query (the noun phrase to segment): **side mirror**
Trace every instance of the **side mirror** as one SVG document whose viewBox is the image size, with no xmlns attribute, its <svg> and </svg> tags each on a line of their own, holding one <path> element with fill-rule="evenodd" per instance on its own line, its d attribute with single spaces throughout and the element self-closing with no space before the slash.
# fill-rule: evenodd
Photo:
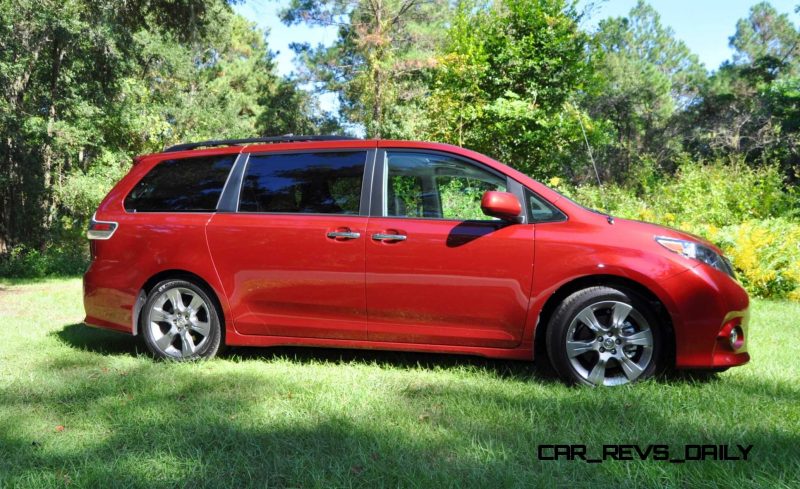
<svg viewBox="0 0 800 489">
<path fill-rule="evenodd" d="M 521 213 L 522 209 L 519 201 L 515 195 L 507 192 L 492 191 L 486 191 L 483 195 L 481 202 L 481 210 L 488 216 L 495 217 L 507 221 L 516 223 L 521 221 Z"/>
</svg>

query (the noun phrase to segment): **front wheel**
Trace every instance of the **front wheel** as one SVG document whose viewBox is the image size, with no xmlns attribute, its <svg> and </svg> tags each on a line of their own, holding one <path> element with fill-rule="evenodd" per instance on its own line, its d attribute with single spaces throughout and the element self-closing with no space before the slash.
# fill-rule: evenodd
<svg viewBox="0 0 800 489">
<path fill-rule="evenodd" d="M 549 323 L 546 337 L 548 353 L 554 368 L 566 382 L 597 386 L 608 386 L 621 385 L 645 379 L 654 375 L 662 366 L 663 332 L 659 321 L 649 304 L 631 292 L 599 286 L 578 291 L 566 298 L 554 312 Z"/>
<path fill-rule="evenodd" d="M 156 285 L 149 294 L 141 315 L 141 330 L 147 347 L 155 357 L 182 361 L 213 357 L 219 349 L 221 338 L 219 314 L 214 303 L 204 289 L 191 282 L 184 280 L 167 280 Z"/>
</svg>

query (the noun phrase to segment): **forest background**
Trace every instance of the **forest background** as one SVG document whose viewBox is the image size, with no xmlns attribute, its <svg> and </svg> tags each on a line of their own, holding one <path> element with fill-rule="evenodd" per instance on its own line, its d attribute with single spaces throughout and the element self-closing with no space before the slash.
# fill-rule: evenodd
<svg viewBox="0 0 800 489">
<path fill-rule="evenodd" d="M 33 277 L 80 274 L 87 265 L 86 225 L 103 195 L 129 170 L 133 157 L 185 141 L 287 134 L 356 134 L 364 137 L 427 140 L 452 143 L 482 152 L 526 173 L 583 204 L 619 216 L 656 222 L 698 234 L 720 245 L 731 258 L 740 281 L 756 297 L 800 299 L 800 32 L 787 15 L 765 2 L 755 4 L 731 29 L 732 57 L 710 72 L 646 2 L 638 2 L 626 16 L 604 19 L 587 29 L 588 8 L 567 0 L 289 0 L 280 15 L 286 25 L 337 26 L 335 41 L 326 45 L 292 44 L 297 70 L 290 76 L 279 75 L 267 33 L 234 11 L 230 1 L 207 0 L 0 0 L 0 261 L 0 276 Z M 338 99 L 337 112 L 322 111 L 318 99 L 330 93 Z"/>
</svg>

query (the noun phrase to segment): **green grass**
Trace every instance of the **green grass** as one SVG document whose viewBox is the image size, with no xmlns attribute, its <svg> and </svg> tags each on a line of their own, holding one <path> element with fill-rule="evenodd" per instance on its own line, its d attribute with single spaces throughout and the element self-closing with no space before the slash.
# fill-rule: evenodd
<svg viewBox="0 0 800 489">
<path fill-rule="evenodd" d="M 39 282 L 0 282 L 0 487 L 245 487 L 509 487 L 514 486 L 571 487 L 797 487 L 800 468 L 800 364 L 796 346 L 800 305 L 787 303 L 755 301 L 750 345 L 753 362 L 706 381 L 676 378 L 611 389 L 567 388 L 527 363 L 482 360 L 468 357 L 307 349 L 240 349 L 207 363 L 181 364 L 151 361 L 133 337 L 83 327 L 80 281 L 71 279 Z M 610 443 L 665 443 L 681 449 L 684 444 L 754 444 L 748 462 L 689 462 L 681 465 L 652 461 L 608 461 L 601 464 L 537 461 L 536 446 L 547 443 L 587 444 L 593 452 Z"/>
</svg>

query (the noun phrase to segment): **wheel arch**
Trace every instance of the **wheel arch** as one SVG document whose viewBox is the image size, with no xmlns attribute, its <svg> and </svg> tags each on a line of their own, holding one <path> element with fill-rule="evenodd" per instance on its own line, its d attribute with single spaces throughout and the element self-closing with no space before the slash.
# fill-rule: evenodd
<svg viewBox="0 0 800 489">
<path fill-rule="evenodd" d="M 165 280 L 172 279 L 181 279 L 189 281 L 204 289 L 214 303 L 217 310 L 220 323 L 220 328 L 222 336 L 221 341 L 224 345 L 225 333 L 225 311 L 222 305 L 218 292 L 211 286 L 209 282 L 202 277 L 192 272 L 181 269 L 171 269 L 159 272 L 152 276 L 143 284 L 138 293 L 134 307 L 132 317 L 132 327 L 133 335 L 137 335 L 139 326 L 141 312 L 146 300 L 148 294 L 157 284 Z"/>
<path fill-rule="evenodd" d="M 606 286 L 630 291 L 636 294 L 649 303 L 661 321 L 665 329 L 665 336 L 668 341 L 664 351 L 667 356 L 667 365 L 675 365 L 676 341 L 674 325 L 672 316 L 663 301 L 648 287 L 632 279 L 616 275 L 588 275 L 576 278 L 561 285 L 548 298 L 539 313 L 534 332 L 533 353 L 535 358 L 549 359 L 546 349 L 545 337 L 550 319 L 558 306 L 565 299 L 575 292 L 593 286 Z"/>
</svg>

